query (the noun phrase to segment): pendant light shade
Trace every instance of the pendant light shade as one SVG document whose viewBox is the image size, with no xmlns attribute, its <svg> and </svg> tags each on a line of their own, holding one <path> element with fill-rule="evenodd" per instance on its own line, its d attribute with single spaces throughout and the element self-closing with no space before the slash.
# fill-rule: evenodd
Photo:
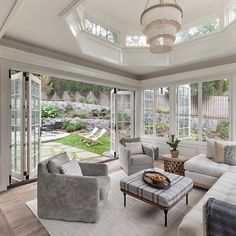
<svg viewBox="0 0 236 236">
<path fill-rule="evenodd" d="M 174 3 L 164 3 L 164 1 L 160 1 L 160 4 L 154 5 L 144 10 L 144 12 L 142 13 L 140 21 L 141 23 L 143 33 L 147 38 L 147 42 L 150 46 L 151 53 L 165 53 L 171 51 L 176 38 L 176 34 L 181 28 L 182 19 L 183 15 L 182 9 L 178 6 L 176 2 Z M 149 1 L 148 1 L 146 6 L 148 5 Z"/>
</svg>

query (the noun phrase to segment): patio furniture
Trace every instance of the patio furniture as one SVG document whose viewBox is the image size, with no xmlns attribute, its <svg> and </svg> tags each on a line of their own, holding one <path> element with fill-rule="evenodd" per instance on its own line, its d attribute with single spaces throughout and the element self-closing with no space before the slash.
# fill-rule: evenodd
<svg viewBox="0 0 236 236">
<path fill-rule="evenodd" d="M 100 140 L 107 132 L 107 130 L 103 128 L 100 132 L 98 132 L 95 136 L 90 138 L 89 136 L 89 138 L 85 138 L 84 142 L 85 142 L 87 146 L 91 146 L 99 144 L 103 144 Z"/>
<path fill-rule="evenodd" d="M 100 201 L 107 199 L 108 193 L 110 186 L 110 178 L 108 175 L 108 170 L 107 165 L 103 164 L 85 163 L 79 163 L 83 174 L 83 176 L 72 176 L 60 174 L 60 166 L 70 161 L 65 152 L 38 164 L 38 186 L 37 190 L 38 206 L 38 214 L 39 218 L 50 219 L 56 219 L 68 221 L 78 221 L 94 223 L 98 218 L 98 213 Z"/>
<path fill-rule="evenodd" d="M 165 190 L 161 189 L 158 189 L 151 187 L 144 182 L 142 177 L 143 171 L 139 172 L 127 177 L 120 181 L 120 188 L 124 195 L 124 206 L 126 206 L 126 196 L 127 194 L 131 196 L 147 203 L 163 210 L 165 214 L 165 226 L 167 226 L 167 215 L 169 210 L 173 207 L 181 200 L 186 196 L 186 204 L 188 204 L 188 193 L 192 190 L 193 186 L 193 181 L 189 178 L 170 173 L 164 172 L 163 170 L 155 168 L 155 171 L 162 173 L 168 177 L 171 182 L 171 187 Z"/>
<path fill-rule="evenodd" d="M 119 149 L 119 153 L 120 167 L 129 175 L 131 175 L 141 170 L 143 170 L 149 168 L 154 168 L 154 158 L 155 154 L 154 149 L 143 144 L 141 144 L 142 148 L 138 154 L 132 154 L 130 150 L 126 147 L 126 143 L 140 143 L 142 139 L 138 138 L 123 138 L 120 140 Z"/>
<path fill-rule="evenodd" d="M 99 130 L 96 126 L 91 132 L 87 133 L 79 133 L 79 137 L 80 136 L 83 138 L 81 140 L 82 142 L 88 138 L 90 138 L 95 137 L 97 133 Z"/>
</svg>

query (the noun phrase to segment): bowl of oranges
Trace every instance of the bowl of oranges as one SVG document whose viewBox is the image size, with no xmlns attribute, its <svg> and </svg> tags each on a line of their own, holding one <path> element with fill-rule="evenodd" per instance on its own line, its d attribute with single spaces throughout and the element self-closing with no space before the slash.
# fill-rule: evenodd
<svg viewBox="0 0 236 236">
<path fill-rule="evenodd" d="M 158 172 L 154 170 L 153 171 L 147 170 L 147 171 L 145 170 L 143 174 L 143 181 L 148 185 L 154 188 L 161 189 L 168 189 L 170 187 L 171 183 L 168 177 L 163 174 Z"/>
</svg>

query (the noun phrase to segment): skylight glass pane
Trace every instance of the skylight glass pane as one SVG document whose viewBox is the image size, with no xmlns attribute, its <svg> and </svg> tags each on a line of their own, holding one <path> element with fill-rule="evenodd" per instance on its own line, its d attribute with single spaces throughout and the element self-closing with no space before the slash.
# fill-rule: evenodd
<svg viewBox="0 0 236 236">
<path fill-rule="evenodd" d="M 146 36 L 126 36 L 126 46 L 129 47 L 146 47 L 149 45 L 146 42 Z"/>
<path fill-rule="evenodd" d="M 88 19 L 85 19 L 84 23 L 85 27 L 85 31 L 86 30 L 91 33 L 110 42 L 115 43 L 117 43 L 117 34 L 109 30 L 104 27 L 97 24 L 93 22 Z"/>
<path fill-rule="evenodd" d="M 236 6 L 233 6 L 229 11 L 229 22 L 227 23 L 229 23 L 233 22 L 236 18 Z"/>
<path fill-rule="evenodd" d="M 188 28 L 188 29 L 181 31 L 177 33 L 175 44 L 176 42 L 176 44 L 185 42 L 189 40 L 198 38 L 209 34 L 214 32 L 218 32 L 219 30 L 219 18 L 215 18 L 217 19 L 212 19 L 196 26 Z"/>
</svg>

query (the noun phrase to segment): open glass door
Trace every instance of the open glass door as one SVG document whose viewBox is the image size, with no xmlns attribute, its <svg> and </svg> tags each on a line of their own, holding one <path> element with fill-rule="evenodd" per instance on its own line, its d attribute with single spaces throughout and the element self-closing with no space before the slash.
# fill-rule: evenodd
<svg viewBox="0 0 236 236">
<path fill-rule="evenodd" d="M 24 96 L 25 86 L 23 74 L 22 72 L 11 75 L 11 128 L 12 126 L 11 133 L 11 159 L 12 177 L 16 180 L 24 180 L 25 164 L 25 159 L 23 158 L 25 155 L 25 128 L 24 113 L 25 101 Z"/>
<path fill-rule="evenodd" d="M 36 77 L 28 73 L 24 73 L 20 72 L 11 75 L 11 125 L 12 129 L 11 134 L 12 137 L 11 142 L 11 167 L 12 171 L 11 176 L 11 183 L 15 183 L 21 181 L 33 178 L 35 178 L 37 174 L 37 166 L 40 160 L 40 137 L 41 115 L 41 81 Z"/>
<path fill-rule="evenodd" d="M 27 124 L 28 132 L 27 157 L 27 171 L 29 175 L 29 178 L 33 178 L 36 177 L 37 173 L 37 166 L 40 161 L 41 135 L 40 136 L 41 118 L 41 82 L 38 78 L 31 74 L 29 75 L 28 90 L 28 126 Z"/>
<path fill-rule="evenodd" d="M 134 92 L 132 91 L 118 91 L 114 88 L 111 93 L 111 146 L 111 150 L 115 157 L 117 155 L 119 140 L 123 137 L 134 137 Z"/>
</svg>

